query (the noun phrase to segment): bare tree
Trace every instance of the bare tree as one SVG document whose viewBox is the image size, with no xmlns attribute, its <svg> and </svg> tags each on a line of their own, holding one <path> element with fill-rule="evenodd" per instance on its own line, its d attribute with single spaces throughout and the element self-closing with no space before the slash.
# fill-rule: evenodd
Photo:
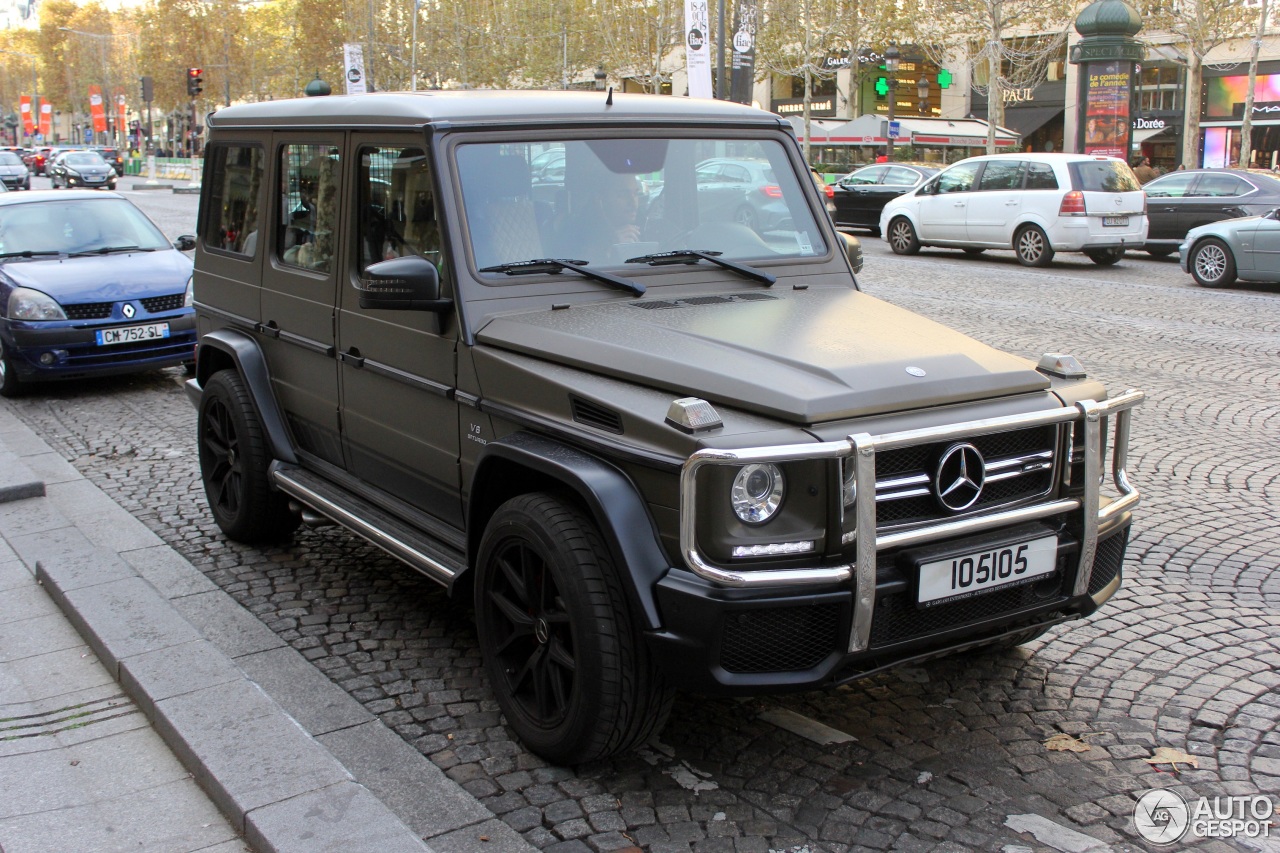
<svg viewBox="0 0 1280 853">
<path fill-rule="evenodd" d="M 1004 93 L 1015 89 L 1033 88 L 1044 82 L 1051 61 L 1063 52 L 1076 4 L 1073 0 L 936 0 L 931 6 L 933 14 L 923 19 L 918 40 L 930 58 L 940 66 L 951 66 L 958 62 L 968 68 L 972 89 L 988 98 L 988 153 L 995 153 L 996 128 L 1004 123 Z"/>
<path fill-rule="evenodd" d="M 1157 0 L 1146 8 L 1147 32 L 1166 31 L 1174 36 L 1173 46 L 1178 50 L 1172 59 L 1186 68 L 1186 79 L 1182 162 L 1188 166 L 1199 165 L 1200 104 L 1203 87 L 1203 70 L 1207 55 L 1217 47 L 1229 41 L 1247 36 L 1254 14 L 1243 0 Z"/>
<path fill-rule="evenodd" d="M 1240 166 L 1247 169 L 1252 160 L 1252 116 L 1254 105 L 1258 62 L 1262 40 L 1268 24 L 1269 10 L 1268 0 L 1260 0 L 1256 36 L 1252 41 L 1248 77 L 1248 85 L 1241 128 L 1241 143 Z"/>
<path fill-rule="evenodd" d="M 628 77 L 644 82 L 647 91 L 661 93 L 663 84 L 670 82 L 672 65 L 668 60 L 683 41 L 683 3 L 679 0 L 631 0 L 599 6 L 601 36 L 605 54 L 612 66 L 611 70 L 621 77 Z"/>
</svg>

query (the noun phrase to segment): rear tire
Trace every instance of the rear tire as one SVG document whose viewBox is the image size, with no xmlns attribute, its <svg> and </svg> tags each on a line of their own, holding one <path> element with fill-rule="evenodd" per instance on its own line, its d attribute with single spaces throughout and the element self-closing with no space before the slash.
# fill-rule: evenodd
<svg viewBox="0 0 1280 853">
<path fill-rule="evenodd" d="M 987 249 L 978 247 L 969 247 L 961 249 L 965 255 L 972 256 L 981 256 Z"/>
<path fill-rule="evenodd" d="M 1149 248 L 1145 250 L 1150 256 L 1158 258 L 1166 257 L 1176 251 L 1176 249 L 1170 248 Z"/>
<path fill-rule="evenodd" d="M 889 222 L 887 239 L 893 252 L 900 255 L 913 255 L 919 253 L 921 246 L 914 227 L 910 221 L 904 217 L 898 217 Z"/>
<path fill-rule="evenodd" d="M 616 567 L 594 523 L 579 509 L 546 492 L 517 496 L 501 506 L 487 525 L 479 549 L 474 590 L 477 630 L 489 680 L 509 725 L 533 752 L 557 764 L 577 764 L 634 748 L 662 729 L 675 696 L 652 662 L 632 616 Z"/>
<path fill-rule="evenodd" d="M 1095 264 L 1102 266 L 1110 266 L 1116 264 L 1124 255 L 1124 249 L 1118 248 L 1111 249 L 1097 250 L 1085 253 Z"/>
<path fill-rule="evenodd" d="M 1199 243 L 1192 249 L 1189 264 L 1192 276 L 1201 287 L 1216 288 L 1228 286 L 1236 280 L 1237 270 L 1231 251 L 1224 242 L 1216 238 L 1209 238 Z"/>
<path fill-rule="evenodd" d="M 1014 248 L 1016 256 L 1020 264 L 1030 267 L 1046 267 L 1051 263 L 1055 253 L 1045 233 L 1036 225 L 1026 225 L 1016 233 L 1014 240 Z"/>
<path fill-rule="evenodd" d="M 235 370 L 218 371 L 205 383 L 198 413 L 198 451 L 202 479 L 210 508 L 219 527 L 230 539 L 251 544 L 279 541 L 288 537 L 298 526 L 301 518 L 289 509 L 288 498 L 270 486 L 268 471 L 271 459 L 262 425 L 242 378 Z"/>
</svg>

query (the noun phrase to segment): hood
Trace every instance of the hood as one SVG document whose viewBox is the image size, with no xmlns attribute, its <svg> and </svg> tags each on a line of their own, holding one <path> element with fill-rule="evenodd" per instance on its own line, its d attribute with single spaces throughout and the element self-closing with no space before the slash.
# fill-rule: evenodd
<svg viewBox="0 0 1280 853">
<path fill-rule="evenodd" d="M 818 288 L 804 291 L 759 291 L 676 300 L 618 301 L 495 318 L 477 334 L 478 342 L 672 392 L 801 424 L 808 424 L 1044 390 L 1050 383 L 1028 361 L 1005 354 L 946 327 L 862 293 L 841 288 Z"/>
<path fill-rule="evenodd" d="M 16 285 L 41 291 L 63 304 L 110 302 L 172 294 L 182 292 L 192 271 L 192 260 L 176 249 L 161 249 L 153 252 L 138 252 L 68 258 L 7 259 L 0 264 L 0 272 Z"/>
</svg>

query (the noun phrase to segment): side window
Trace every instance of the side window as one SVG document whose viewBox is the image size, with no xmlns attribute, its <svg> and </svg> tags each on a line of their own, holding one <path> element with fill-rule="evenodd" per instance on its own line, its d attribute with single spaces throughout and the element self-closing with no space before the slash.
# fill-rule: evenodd
<svg viewBox="0 0 1280 853">
<path fill-rule="evenodd" d="M 359 267 L 362 271 L 371 263 L 408 255 L 420 255 L 438 264 L 440 240 L 435 208 L 432 176 L 424 150 L 416 147 L 367 147 L 360 150 L 358 240 L 360 255 Z"/>
<path fill-rule="evenodd" d="M 1181 198 L 1187 196 L 1190 186 L 1198 176 L 1198 173 L 1175 174 L 1160 177 L 1143 188 L 1149 198 Z"/>
<path fill-rule="evenodd" d="M 206 246 L 248 256 L 255 255 L 258 241 L 260 189 L 264 171 L 265 157 L 262 149 L 255 146 L 214 145 L 206 155 L 212 159 L 208 179 L 211 185 L 206 195 L 209 213 L 202 237 Z"/>
<path fill-rule="evenodd" d="M 284 146 L 281 151 L 281 220 L 278 224 L 276 245 L 280 260 L 286 264 L 322 272 L 330 272 L 334 252 L 338 214 L 338 192 L 340 176 L 339 150 L 328 145 L 301 144 Z"/>
<path fill-rule="evenodd" d="M 1022 185 L 1022 173 L 1024 165 L 1023 161 L 1003 160 L 987 160 L 978 188 L 981 191 L 1021 189 Z"/>
<path fill-rule="evenodd" d="M 940 194 L 970 191 L 973 187 L 976 175 L 980 165 L 979 163 L 967 163 L 955 165 L 941 173 L 938 180 L 937 191 Z"/>
<path fill-rule="evenodd" d="M 913 170 L 899 167 L 892 167 L 882 182 L 886 186 L 902 186 L 907 187 L 914 186 L 917 182 L 921 180 L 921 176 Z"/>
<path fill-rule="evenodd" d="M 848 176 L 840 182 L 846 186 L 877 184 L 885 171 L 883 167 L 869 167 L 860 170 Z"/>
<path fill-rule="evenodd" d="M 1025 189 L 1031 190 L 1036 189 L 1058 189 L 1058 183 L 1052 166 L 1047 163 L 1028 161 L 1025 182 Z"/>
<path fill-rule="evenodd" d="M 1242 195 L 1252 189 L 1251 185 L 1235 176 L 1224 174 L 1210 174 L 1203 174 L 1195 192 L 1195 196 L 1218 197 L 1233 197 Z"/>
</svg>

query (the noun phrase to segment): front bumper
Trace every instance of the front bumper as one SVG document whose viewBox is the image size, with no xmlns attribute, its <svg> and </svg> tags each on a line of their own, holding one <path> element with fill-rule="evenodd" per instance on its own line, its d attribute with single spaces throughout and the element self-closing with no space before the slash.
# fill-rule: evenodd
<svg viewBox="0 0 1280 853">
<path fill-rule="evenodd" d="M 657 587 L 664 629 L 649 638 L 659 660 L 671 661 L 668 672 L 676 684 L 703 691 L 800 689 L 852 679 L 881 667 L 989 640 L 1007 632 L 1088 615 L 1118 589 L 1132 511 L 1141 498 L 1126 474 L 1130 411 L 1144 399 L 1140 391 L 1130 391 L 1106 402 L 1084 401 L 1067 408 L 880 435 L 855 434 L 842 441 L 784 447 L 699 451 L 686 463 L 682 477 L 681 550 L 689 571 L 673 569 Z M 857 499 L 853 564 L 776 569 L 713 565 L 697 546 L 697 471 L 704 466 L 809 459 L 833 459 L 852 466 L 857 495 L 877 495 L 876 452 L 1051 424 L 1067 424 L 1082 435 L 1083 456 L 1079 493 L 966 517 L 938 520 L 901 530 L 877 531 L 877 501 Z M 937 547 L 973 551 L 1054 535 L 1058 542 L 1054 573 L 1032 583 L 992 589 L 978 596 L 927 608 L 916 607 L 914 589 L 918 551 Z M 1105 423 L 1115 427 L 1111 458 L 1115 497 L 1102 495 Z M 760 657 L 766 664 L 743 662 Z"/>
<path fill-rule="evenodd" d="M 130 322 L 45 326 L 34 323 L 13 325 L 5 331 L 5 351 L 19 379 L 26 381 L 47 381 L 126 373 L 179 365 L 193 360 L 196 337 L 194 312 L 183 315 L 140 318 Z M 169 323 L 170 336 L 153 340 L 102 346 L 96 343 L 95 332 L 99 329 L 158 322 Z"/>
</svg>

